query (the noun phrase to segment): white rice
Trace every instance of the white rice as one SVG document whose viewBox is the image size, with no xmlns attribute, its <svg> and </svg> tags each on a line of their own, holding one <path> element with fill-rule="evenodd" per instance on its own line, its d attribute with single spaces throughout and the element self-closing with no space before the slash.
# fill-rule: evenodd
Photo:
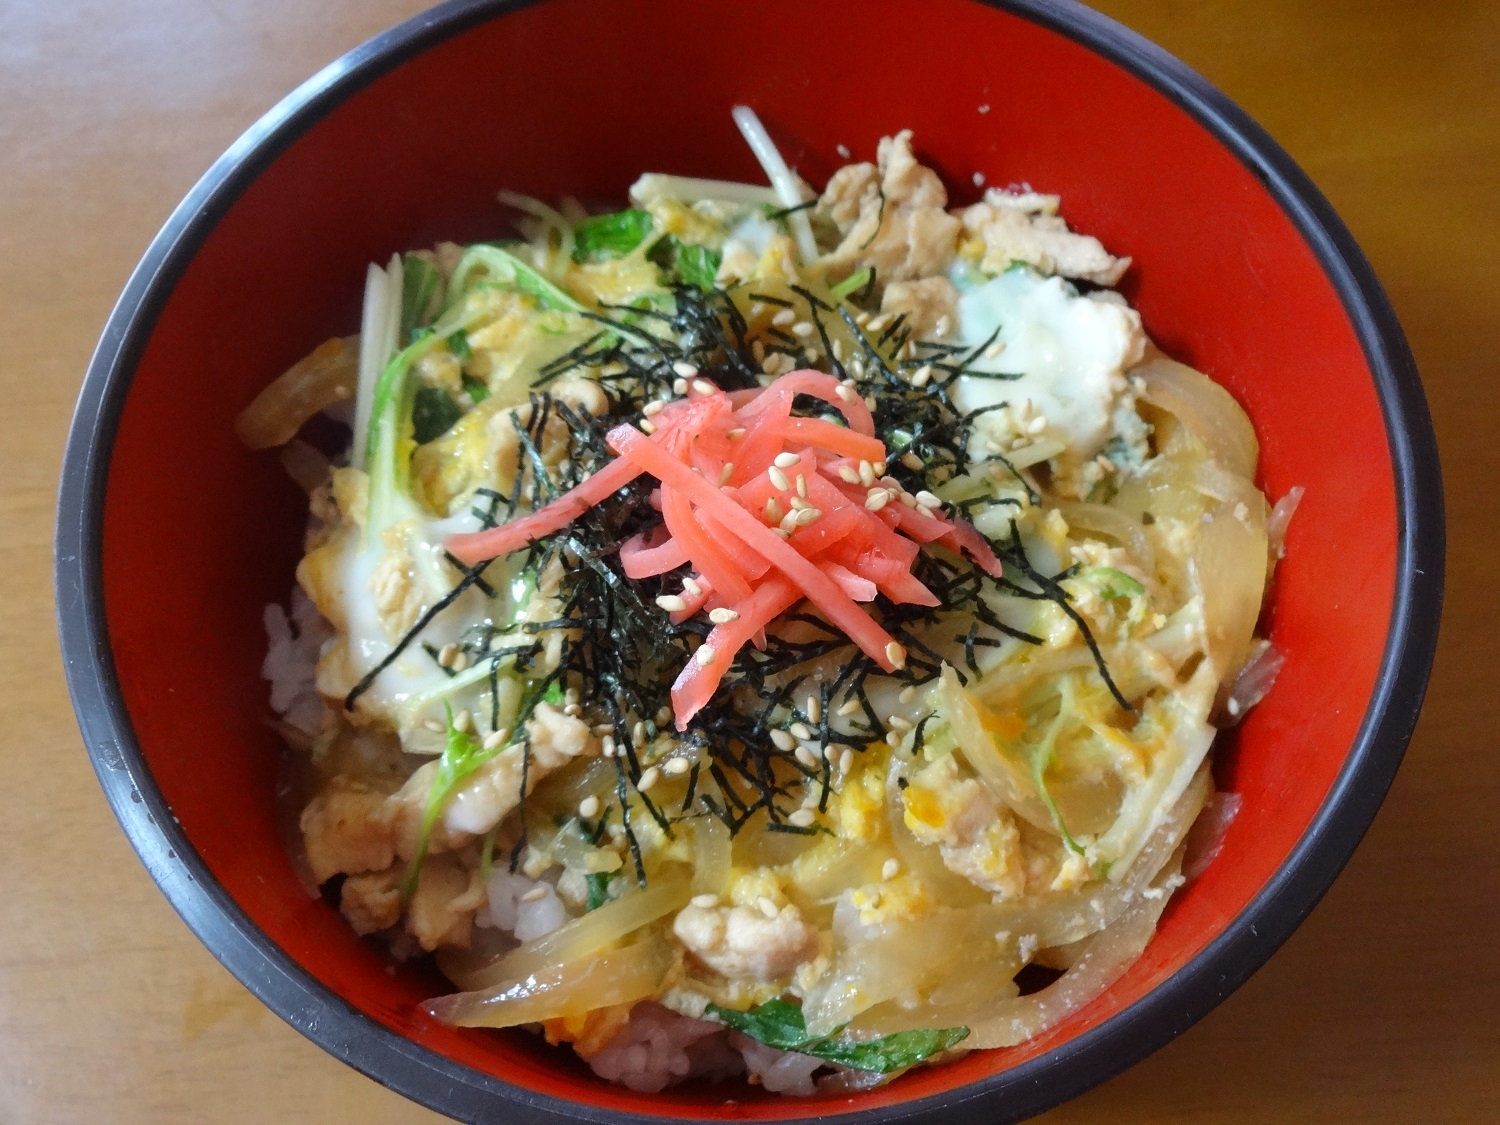
<svg viewBox="0 0 1500 1125">
<path fill-rule="evenodd" d="M 310 736 L 316 735 L 323 725 L 324 705 L 315 688 L 316 663 L 325 643 L 333 637 L 333 631 L 304 592 L 294 586 L 287 611 L 275 603 L 265 606 L 262 619 L 270 643 L 260 671 L 270 685 L 270 704 L 285 723 Z"/>
</svg>

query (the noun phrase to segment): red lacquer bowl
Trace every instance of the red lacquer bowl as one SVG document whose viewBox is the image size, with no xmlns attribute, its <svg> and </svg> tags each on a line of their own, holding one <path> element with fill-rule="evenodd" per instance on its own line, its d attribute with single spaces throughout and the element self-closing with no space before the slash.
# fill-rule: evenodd
<svg viewBox="0 0 1500 1125">
<path fill-rule="evenodd" d="M 59 510 L 57 588 L 62 642 L 77 713 L 104 790 L 150 873 L 198 936 L 248 987 L 304 1034 L 376 1079 L 434 1108 L 471 1121 L 791 1120 L 815 1115 L 855 1121 L 1019 1119 L 1081 1092 L 1180 1033 L 1258 968 L 1312 907 L 1353 851 L 1392 779 L 1419 709 L 1437 634 L 1443 544 L 1440 476 L 1425 402 L 1401 331 L 1364 257 L 1309 180 L 1255 124 L 1176 60 L 1110 21 L 1072 3 L 844 0 L 823 3 L 559 0 L 528 5 L 480 0 L 447 4 L 366 44 L 295 91 L 216 163 L 153 242 L 112 315 L 84 385 L 66 457 Z M 760 174 L 729 118 L 730 105 L 755 106 L 793 163 L 816 184 L 840 163 L 839 145 L 869 159 L 881 133 L 908 126 L 961 203 L 977 195 L 973 176 L 1061 193 L 1070 223 L 1136 260 L 1124 288 L 1163 347 L 1225 383 L 1248 410 L 1262 441 L 1262 486 L 1274 497 L 1304 485 L 1269 620 L 1287 663 L 1271 695 L 1216 751 L 1220 784 L 1245 798 L 1216 863 L 1172 900 L 1148 953 L 1108 992 L 1033 1043 L 910 1074 L 881 1090 L 808 1102 L 708 1086 L 644 1096 L 598 1082 L 575 1058 L 528 1035 L 450 1030 L 418 1015 L 415 1004 L 442 987 L 422 970 L 395 972 L 326 905 L 302 891 L 277 834 L 277 738 L 263 726 L 261 606 L 285 597 L 299 549 L 303 502 L 272 459 L 239 448 L 230 424 L 256 391 L 323 338 L 356 329 L 364 265 L 406 248 L 506 234 L 495 190 L 618 200 L 640 170 L 757 180 Z"/>
</svg>

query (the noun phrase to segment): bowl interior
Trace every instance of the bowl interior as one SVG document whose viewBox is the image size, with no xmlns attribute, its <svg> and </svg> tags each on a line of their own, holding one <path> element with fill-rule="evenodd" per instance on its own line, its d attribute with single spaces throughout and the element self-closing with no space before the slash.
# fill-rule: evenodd
<svg viewBox="0 0 1500 1125">
<path fill-rule="evenodd" d="M 105 606 L 119 684 L 151 774 L 201 859 L 249 918 L 313 977 L 373 1019 L 433 1051 L 535 1092 L 638 1112 L 765 1119 L 804 1114 L 809 1106 L 740 1092 L 732 1108 L 712 1089 L 640 1095 L 598 1083 L 568 1052 L 549 1050 L 529 1035 L 451 1031 L 414 1014 L 438 982 L 418 970 L 389 973 L 383 957 L 301 889 L 281 845 L 274 789 L 280 745 L 266 725 L 261 607 L 286 598 L 299 548 L 303 503 L 272 457 L 240 449 L 230 423 L 259 388 L 324 338 L 356 330 L 364 265 L 405 248 L 509 233 L 495 190 L 616 202 L 641 170 L 758 180 L 760 175 L 728 116 L 737 101 L 756 107 L 792 163 L 817 185 L 840 163 L 839 145 L 868 160 L 881 134 L 913 127 L 919 153 L 943 173 L 956 203 L 977 198 L 976 178 L 1061 193 L 1069 222 L 1136 260 L 1123 288 L 1162 347 L 1225 383 L 1249 411 L 1262 441 L 1262 484 L 1274 500 L 1294 484 L 1307 487 L 1276 582 L 1271 635 L 1288 660 L 1271 697 L 1216 750 L 1219 784 L 1245 796 L 1217 862 L 1173 900 L 1149 951 L 1109 992 L 1036 1042 L 910 1075 L 892 1087 L 818 1106 L 820 1112 L 869 1107 L 952 1090 L 1054 1048 L 1147 994 L 1220 934 L 1276 872 L 1308 826 L 1345 759 L 1371 696 L 1392 612 L 1397 524 L 1392 466 L 1379 403 L 1349 317 L 1312 253 L 1258 180 L 1181 108 L 1129 73 L 1052 30 L 967 0 L 928 0 L 921 6 L 853 0 L 715 5 L 666 0 L 647 6 L 552 0 L 469 27 L 364 85 L 276 155 L 226 211 L 173 289 L 150 335 L 118 427 L 104 509 Z"/>
</svg>

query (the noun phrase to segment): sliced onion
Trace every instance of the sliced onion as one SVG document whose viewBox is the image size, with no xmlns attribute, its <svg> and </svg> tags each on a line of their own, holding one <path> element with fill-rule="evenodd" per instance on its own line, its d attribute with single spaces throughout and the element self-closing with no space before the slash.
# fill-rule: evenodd
<svg viewBox="0 0 1500 1125">
<path fill-rule="evenodd" d="M 1267 640 L 1254 641 L 1249 658 L 1234 679 L 1228 686 L 1223 705 L 1224 725 L 1233 725 L 1242 719 L 1247 711 L 1260 702 L 1270 691 L 1285 661 L 1285 657 Z"/>
<path fill-rule="evenodd" d="M 961 685 L 953 668 L 945 664 L 941 674 L 937 702 L 938 713 L 947 720 L 960 751 L 968 763 L 1001 803 L 1037 827 L 1054 834 L 1056 830 L 1050 812 L 1033 789 L 1028 770 L 1012 760 L 998 748 L 981 709 L 984 705 Z M 1084 660 L 1090 659 L 1085 651 Z"/>
<path fill-rule="evenodd" d="M 679 954 L 666 940 L 647 940 L 626 948 L 540 968 L 523 978 L 507 980 L 483 991 L 467 991 L 439 997 L 425 1003 L 428 1014 L 445 1023 L 468 1027 L 511 1027 L 561 1017 L 578 1016 L 594 1010 L 657 996 L 676 966 Z"/>
<path fill-rule="evenodd" d="M 307 420 L 333 404 L 351 398 L 355 392 L 359 371 L 359 336 L 329 339 L 291 367 L 258 394 L 236 419 L 234 426 L 237 437 L 248 448 L 258 450 L 280 446 L 291 440 Z"/>
<path fill-rule="evenodd" d="M 1268 561 L 1265 503 L 1263 497 L 1243 478 L 1214 471 L 1211 462 L 1202 467 L 1203 490 L 1211 495 L 1224 494 L 1208 512 L 1198 532 L 1189 570 L 1203 599 L 1204 631 L 1209 658 L 1222 681 L 1232 678 L 1245 663 L 1264 594 Z"/>
<path fill-rule="evenodd" d="M 1205 871 L 1222 849 L 1226 832 L 1243 804 L 1243 797 L 1238 793 L 1214 792 L 1192 827 L 1185 842 L 1182 873 L 1185 880 L 1192 881 Z"/>
<path fill-rule="evenodd" d="M 1293 487 L 1277 501 L 1267 521 L 1268 546 L 1274 557 L 1279 558 L 1283 556 L 1287 528 L 1305 493 L 1305 488 L 1299 485 Z"/>
<path fill-rule="evenodd" d="M 717 816 L 709 815 L 695 820 L 693 830 L 694 864 L 691 889 L 693 893 L 720 893 L 728 885 L 732 862 L 732 839 L 728 828 Z"/>
<path fill-rule="evenodd" d="M 1155 575 L 1155 552 L 1140 521 L 1119 509 L 1095 503 L 1063 502 L 1058 505 L 1058 509 L 1070 527 L 1087 532 L 1094 532 L 1106 536 L 1125 548 L 1146 575 Z"/>
<path fill-rule="evenodd" d="M 1174 856 L 1152 894 L 1139 894 L 1114 924 L 1091 940 L 1089 948 L 1062 977 L 1037 993 L 1004 1002 L 988 1018 L 970 1023 L 971 1034 L 963 1045 L 977 1049 L 1012 1046 L 1031 1038 L 1070 1015 L 1112 985 L 1140 955 L 1155 932 L 1157 922 L 1169 898 L 1170 885 L 1180 863 L 1180 856 Z"/>
<path fill-rule="evenodd" d="M 645 889 L 631 892 L 563 925 L 550 933 L 523 944 L 502 958 L 483 966 L 469 968 L 452 978 L 463 989 L 495 989 L 545 971 L 554 966 L 588 957 L 645 926 L 686 906 L 692 893 L 689 880 L 684 874 L 656 876 Z"/>
<path fill-rule="evenodd" d="M 1249 419 L 1230 393 L 1206 375 L 1157 352 L 1130 373 L 1146 382 L 1143 397 L 1146 401 L 1176 416 L 1190 432 L 1202 442 L 1209 455 L 1243 477 L 1254 478 L 1258 459 L 1258 442 Z"/>
</svg>

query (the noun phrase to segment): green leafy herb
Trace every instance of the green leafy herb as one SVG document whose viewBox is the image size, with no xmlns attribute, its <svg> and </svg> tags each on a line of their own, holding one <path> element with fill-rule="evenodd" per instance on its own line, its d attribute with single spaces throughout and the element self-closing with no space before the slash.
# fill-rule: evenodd
<svg viewBox="0 0 1500 1125">
<path fill-rule="evenodd" d="M 650 233 L 653 223 L 649 212 L 633 209 L 589 218 L 575 228 L 573 258 L 576 262 L 594 262 L 620 258 L 634 250 Z"/>
<path fill-rule="evenodd" d="M 1113 567 L 1092 568 L 1082 577 L 1095 587 L 1101 597 L 1112 600 L 1125 599 L 1143 594 L 1145 590 L 1141 583 L 1127 574 Z"/>
<path fill-rule="evenodd" d="M 477 404 L 489 398 L 491 393 L 489 387 L 485 382 L 465 372 L 461 377 L 462 384 L 473 402 Z"/>
<path fill-rule="evenodd" d="M 830 295 L 836 300 L 842 300 L 864 288 L 870 283 L 874 274 L 873 268 L 868 266 L 851 274 L 846 278 L 830 288 Z"/>
<path fill-rule="evenodd" d="M 450 352 L 460 363 L 467 363 L 472 357 L 472 352 L 469 345 L 467 332 L 461 329 L 447 336 L 447 345 Z"/>
<path fill-rule="evenodd" d="M 446 433 L 462 415 L 463 411 L 446 390 L 439 387 L 421 386 L 415 391 L 412 409 L 413 438 L 419 444 L 425 444 Z"/>
<path fill-rule="evenodd" d="M 667 280 L 683 285 L 690 285 L 706 293 L 714 290 L 715 280 L 722 258 L 721 254 L 707 247 L 686 243 L 673 235 L 666 235 L 652 248 L 649 257 L 666 272 Z"/>
<path fill-rule="evenodd" d="M 402 306 L 400 324 L 400 338 L 405 339 L 410 337 L 414 329 L 426 323 L 434 313 L 437 298 L 442 282 L 442 275 L 435 267 L 419 255 L 408 253 L 403 258 Z"/>
<path fill-rule="evenodd" d="M 615 873 L 611 872 L 596 872 L 585 875 L 588 892 L 586 911 L 592 911 L 606 904 L 610 897 L 609 888 Z"/>
<path fill-rule="evenodd" d="M 512 286 L 532 297 L 545 308 L 568 312 L 583 312 L 583 306 L 534 268 L 500 247 L 480 243 L 468 246 L 454 270 L 449 295 L 450 305 L 467 292 L 474 281 L 474 272 L 482 268 L 488 281 Z"/>
<path fill-rule="evenodd" d="M 480 741 L 474 734 L 460 730 L 455 726 L 451 707 L 445 702 L 446 720 L 446 745 L 437 765 L 419 830 L 416 850 L 406 869 L 400 888 L 403 904 L 409 901 L 416 889 L 421 869 L 429 846 L 432 830 L 450 797 L 471 774 L 502 751 L 503 747 L 484 750 Z"/>
<path fill-rule="evenodd" d="M 959 1043 L 970 1035 L 969 1028 L 925 1029 L 901 1032 L 862 1042 L 841 1038 L 842 1027 L 829 1036 L 814 1038 L 808 1036 L 800 1007 L 780 999 L 766 1002 L 748 1011 L 739 1011 L 710 1004 L 707 1010 L 725 1024 L 773 1048 L 810 1055 L 851 1068 L 884 1073 L 902 1070 Z"/>
</svg>

